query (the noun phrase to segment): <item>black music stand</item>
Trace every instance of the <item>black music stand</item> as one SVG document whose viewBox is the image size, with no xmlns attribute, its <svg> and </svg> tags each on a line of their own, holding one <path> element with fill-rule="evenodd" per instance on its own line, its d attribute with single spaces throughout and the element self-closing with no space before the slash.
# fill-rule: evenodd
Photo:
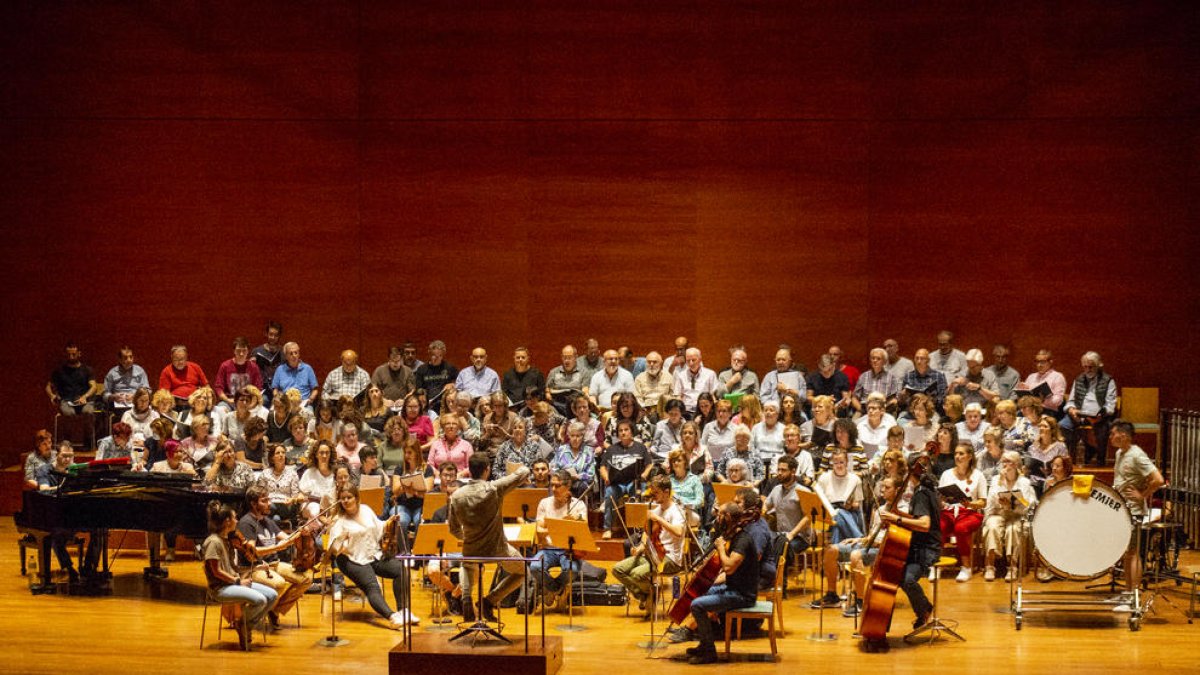
<svg viewBox="0 0 1200 675">
<path fill-rule="evenodd" d="M 815 530 L 819 532 L 821 544 L 820 549 L 822 553 L 828 546 L 828 533 L 833 524 L 829 512 L 825 507 L 825 501 L 820 494 L 797 487 L 796 492 L 801 505 L 802 511 L 810 513 L 810 522 Z M 836 633 L 825 633 L 823 624 L 824 602 L 818 606 L 818 627 L 816 632 L 810 633 L 807 639 L 814 642 L 829 642 L 836 641 L 837 637 Z M 817 600 L 822 597 L 823 593 L 819 583 L 815 593 Z"/>
<path fill-rule="evenodd" d="M 446 553 L 461 553 L 461 542 L 450 534 L 448 524 L 444 523 L 423 523 L 418 529 L 413 548 L 414 555 L 435 555 L 439 558 L 444 558 Z M 454 628 L 448 624 L 454 622 L 450 617 L 445 616 L 441 610 L 441 590 L 435 587 L 433 592 L 432 611 L 433 617 L 429 620 L 433 624 L 425 629 L 429 631 L 448 631 Z"/>
<path fill-rule="evenodd" d="M 562 542 L 567 542 L 567 562 L 568 624 L 555 626 L 557 630 L 568 632 L 576 632 L 586 630 L 586 626 L 573 624 L 574 573 L 573 569 L 577 551 L 594 553 L 600 551 L 589 530 L 587 521 L 571 519 L 546 519 L 545 523 L 551 541 Z M 584 599 L 581 589 L 581 601 Z M 586 607 L 585 601 L 582 606 Z"/>
</svg>

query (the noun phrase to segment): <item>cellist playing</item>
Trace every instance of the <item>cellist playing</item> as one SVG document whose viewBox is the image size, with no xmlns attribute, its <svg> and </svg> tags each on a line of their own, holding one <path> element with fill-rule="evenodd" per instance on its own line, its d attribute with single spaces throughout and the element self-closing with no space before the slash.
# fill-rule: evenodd
<svg viewBox="0 0 1200 675">
<path fill-rule="evenodd" d="M 721 573 L 707 593 L 691 601 L 691 615 L 696 624 L 695 632 L 700 644 L 686 650 L 689 664 L 695 665 L 715 663 L 718 659 L 710 614 L 720 614 L 729 610 L 753 606 L 757 598 L 759 573 L 759 556 L 752 538 L 744 526 L 748 523 L 747 514 L 735 503 L 731 502 L 724 505 L 718 515 L 719 523 L 724 533 L 714 541 L 714 549 L 720 560 Z M 751 514 L 756 521 L 760 514 L 755 512 Z"/>
<path fill-rule="evenodd" d="M 913 627 L 918 628 L 928 622 L 933 608 L 919 583 L 940 556 L 942 540 L 939 521 L 940 509 L 933 476 L 928 475 L 928 457 L 922 456 L 911 463 L 908 480 L 914 490 L 908 513 L 883 512 L 879 515 L 885 524 L 895 524 L 913 532 L 907 556 L 901 587 L 905 591 L 916 616 Z"/>
</svg>

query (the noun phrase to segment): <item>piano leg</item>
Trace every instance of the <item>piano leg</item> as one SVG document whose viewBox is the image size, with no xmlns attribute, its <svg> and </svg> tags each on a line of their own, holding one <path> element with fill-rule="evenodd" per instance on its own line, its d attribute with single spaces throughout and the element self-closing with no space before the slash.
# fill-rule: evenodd
<svg viewBox="0 0 1200 675">
<path fill-rule="evenodd" d="M 149 565 L 143 569 L 143 576 L 144 580 L 149 581 L 157 579 L 164 579 L 168 577 L 168 570 L 161 566 L 159 558 L 158 543 L 154 541 L 154 545 L 149 546 Z M 151 541 L 150 533 L 147 533 L 147 540 Z"/>
</svg>

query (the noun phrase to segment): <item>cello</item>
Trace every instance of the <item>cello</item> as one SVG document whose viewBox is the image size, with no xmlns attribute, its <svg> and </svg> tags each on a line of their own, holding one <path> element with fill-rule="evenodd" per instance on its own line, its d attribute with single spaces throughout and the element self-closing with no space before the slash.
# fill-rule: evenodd
<svg viewBox="0 0 1200 675">
<path fill-rule="evenodd" d="M 693 575 L 669 610 L 668 615 L 674 625 L 681 625 L 690 613 L 693 600 L 707 593 L 723 570 L 720 553 L 715 551 L 715 541 L 697 561 L 704 561 L 694 570 L 689 570 Z M 746 511 L 738 521 L 724 524 L 722 537 L 731 542 L 746 526 L 758 520 L 762 510 L 758 508 Z"/>
<path fill-rule="evenodd" d="M 888 526 L 885 538 L 880 547 L 865 594 L 861 627 L 862 647 L 868 651 L 887 650 L 886 634 L 891 624 L 897 592 L 903 582 L 905 568 L 913 534 L 911 530 L 893 524 Z M 920 477 L 926 471 L 928 458 L 924 458 L 910 466 L 910 475 Z M 898 487 L 889 508 L 893 513 L 904 489 Z"/>
</svg>

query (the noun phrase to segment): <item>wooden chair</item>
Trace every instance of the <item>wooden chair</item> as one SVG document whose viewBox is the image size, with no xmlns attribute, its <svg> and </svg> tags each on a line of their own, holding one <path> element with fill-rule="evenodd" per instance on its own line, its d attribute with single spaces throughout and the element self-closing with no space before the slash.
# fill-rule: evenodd
<svg viewBox="0 0 1200 675">
<path fill-rule="evenodd" d="M 253 635 L 248 626 L 247 621 L 241 602 L 220 602 L 211 596 L 207 588 L 204 592 L 204 606 L 199 648 L 203 650 L 204 642 L 204 635 L 207 628 L 207 613 L 210 603 L 220 607 L 217 631 L 218 635 L 217 639 L 221 640 L 221 634 L 226 622 L 230 624 L 241 623 L 244 631 L 248 636 Z M 242 647 L 246 652 L 252 650 L 249 638 Z M 262 634 L 264 645 L 266 641 L 266 621 L 264 621 Z"/>
<path fill-rule="evenodd" d="M 1121 392 L 1121 413 L 1124 419 L 1132 423 L 1136 434 L 1154 434 L 1156 442 L 1155 446 L 1156 452 L 1154 457 L 1161 462 L 1161 444 L 1162 436 L 1159 415 L 1159 388 L 1140 388 L 1124 387 Z"/>
<path fill-rule="evenodd" d="M 786 564 L 788 553 L 786 546 L 778 558 L 775 580 L 772 588 L 759 591 L 764 599 L 773 603 L 778 620 L 780 636 L 786 636 L 783 615 L 783 604 L 785 590 L 786 570 Z"/>
<path fill-rule="evenodd" d="M 765 600 L 759 600 L 752 607 L 730 610 L 725 613 L 725 649 L 726 659 L 728 659 L 730 652 L 731 639 L 735 622 L 737 626 L 738 637 L 741 638 L 741 622 L 745 619 L 760 619 L 766 622 L 772 658 L 773 662 L 778 659 L 775 623 L 776 606 L 782 603 Z"/>
</svg>

